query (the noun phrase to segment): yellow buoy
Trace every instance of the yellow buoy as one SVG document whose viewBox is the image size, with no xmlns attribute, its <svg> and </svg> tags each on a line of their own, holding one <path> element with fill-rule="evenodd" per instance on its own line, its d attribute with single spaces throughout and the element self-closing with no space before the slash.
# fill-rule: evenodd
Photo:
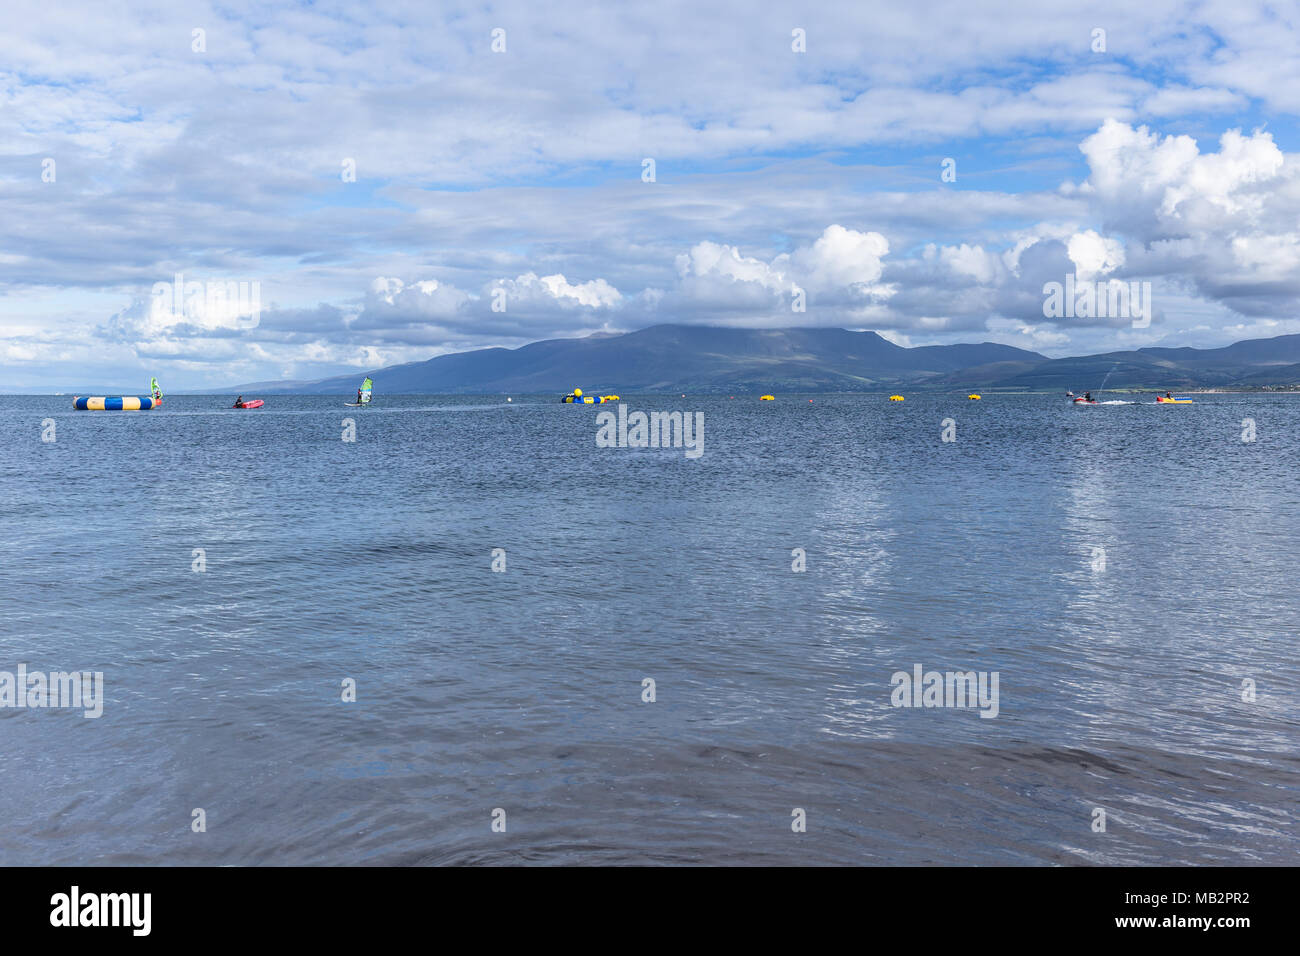
<svg viewBox="0 0 1300 956">
<path fill-rule="evenodd" d="M 580 388 L 574 388 L 573 394 L 577 397 L 581 397 L 583 393 Z"/>
<path fill-rule="evenodd" d="M 971 394 L 967 396 L 969 400 L 980 400 L 981 396 L 978 394 Z"/>
<path fill-rule="evenodd" d="M 901 402 L 905 400 L 903 396 L 899 395 L 893 395 L 889 397 L 890 402 L 891 401 Z"/>
<path fill-rule="evenodd" d="M 769 394 L 770 395 L 764 395 L 760 396 L 760 401 L 775 401 L 774 396 Z"/>
</svg>

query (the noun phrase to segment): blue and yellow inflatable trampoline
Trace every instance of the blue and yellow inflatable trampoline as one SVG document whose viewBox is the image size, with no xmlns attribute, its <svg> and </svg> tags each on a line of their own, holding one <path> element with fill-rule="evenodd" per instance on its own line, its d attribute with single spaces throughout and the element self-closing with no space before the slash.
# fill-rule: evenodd
<svg viewBox="0 0 1300 956">
<path fill-rule="evenodd" d="M 127 396 L 110 396 L 108 397 L 74 397 L 74 409 L 79 410 L 147 410 L 159 406 L 162 401 L 149 397 Z"/>
</svg>

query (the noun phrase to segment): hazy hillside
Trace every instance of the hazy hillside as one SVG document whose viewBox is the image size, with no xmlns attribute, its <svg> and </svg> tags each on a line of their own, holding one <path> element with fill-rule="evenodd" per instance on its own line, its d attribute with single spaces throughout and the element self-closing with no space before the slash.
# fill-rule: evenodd
<svg viewBox="0 0 1300 956">
<path fill-rule="evenodd" d="M 1030 367 L 1047 360 L 1037 353 L 993 343 L 905 348 L 891 343 L 874 332 L 852 332 L 841 329 L 750 330 L 693 326 L 662 325 L 626 334 L 543 341 L 512 350 L 497 348 L 454 354 L 370 372 L 380 392 L 407 393 L 566 392 L 576 386 L 588 391 L 681 391 L 858 390 L 928 380 L 969 366 L 1000 362 L 1020 362 Z M 366 372 L 310 383 L 292 382 L 258 385 L 259 392 L 352 392 Z"/>
<path fill-rule="evenodd" d="M 1242 341 L 1219 349 L 1156 348 L 1050 360 L 993 382 L 997 387 L 1033 389 L 1060 388 L 1066 389 L 1097 388 L 1104 379 L 1108 388 L 1153 387 L 1158 388 L 1218 387 L 1295 384 L 1300 381 L 1296 366 L 1300 361 L 1300 333 L 1264 339 Z"/>
<path fill-rule="evenodd" d="M 515 349 L 493 348 L 440 356 L 429 360 L 311 382 L 258 383 L 231 387 L 230 392 L 352 394 L 365 373 L 375 378 L 377 393 L 565 393 L 576 386 L 590 392 L 684 391 L 697 392 L 848 391 L 899 387 L 1033 390 L 1128 388 L 1254 387 L 1300 383 L 1300 334 L 1245 341 L 1218 349 L 1152 348 L 1052 360 L 1032 351 L 991 343 L 901 348 L 872 331 L 854 332 L 841 329 L 756 330 L 674 325 L 661 325 L 634 332 L 542 341 Z"/>
</svg>

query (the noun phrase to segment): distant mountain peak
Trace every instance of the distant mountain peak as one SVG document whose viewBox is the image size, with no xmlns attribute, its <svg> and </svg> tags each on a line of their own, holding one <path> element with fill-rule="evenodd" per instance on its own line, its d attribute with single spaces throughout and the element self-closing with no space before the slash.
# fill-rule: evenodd
<svg viewBox="0 0 1300 956">
<path fill-rule="evenodd" d="M 663 323 L 628 332 L 596 331 L 580 338 L 542 340 L 512 349 L 496 347 L 437 356 L 432 359 L 309 382 L 264 383 L 232 387 L 226 391 L 352 393 L 363 374 L 375 378 L 376 394 L 566 393 L 576 386 L 585 390 L 714 392 L 845 391 L 903 388 L 1097 389 L 1105 379 L 1109 388 L 1218 386 L 1252 382 L 1270 367 L 1286 378 L 1300 362 L 1300 334 L 1239 342 L 1218 350 L 1155 348 L 1053 360 L 1035 352 L 999 343 L 899 346 L 872 330 L 809 327 L 759 328 Z"/>
</svg>

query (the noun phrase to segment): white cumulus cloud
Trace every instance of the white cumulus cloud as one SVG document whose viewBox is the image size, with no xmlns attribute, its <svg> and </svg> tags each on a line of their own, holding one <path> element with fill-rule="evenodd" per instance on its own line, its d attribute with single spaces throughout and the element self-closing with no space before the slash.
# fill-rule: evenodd
<svg viewBox="0 0 1300 956">
<path fill-rule="evenodd" d="M 1108 274 L 1125 263 L 1125 252 L 1123 243 L 1116 239 L 1103 236 L 1093 230 L 1087 230 L 1071 236 L 1066 244 L 1068 256 L 1075 266 L 1075 272 L 1080 279 L 1088 280 Z"/>
</svg>

